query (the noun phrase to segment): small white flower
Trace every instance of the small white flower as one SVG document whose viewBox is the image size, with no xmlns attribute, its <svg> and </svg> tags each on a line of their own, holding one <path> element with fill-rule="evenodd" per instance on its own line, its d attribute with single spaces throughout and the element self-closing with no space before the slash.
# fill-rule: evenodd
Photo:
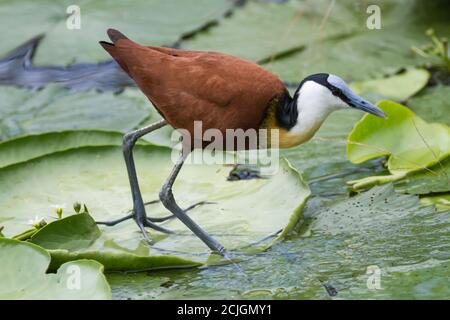
<svg viewBox="0 0 450 320">
<path fill-rule="evenodd" d="M 30 219 L 27 223 L 34 227 L 38 229 L 47 224 L 46 223 L 44 219 L 45 218 L 40 218 L 40 217 L 36 215 L 34 219 Z"/>
<path fill-rule="evenodd" d="M 34 226 L 36 224 L 38 224 L 41 220 L 41 218 L 40 217 L 36 215 L 34 219 L 30 219 L 28 222 L 29 225 Z"/>
</svg>

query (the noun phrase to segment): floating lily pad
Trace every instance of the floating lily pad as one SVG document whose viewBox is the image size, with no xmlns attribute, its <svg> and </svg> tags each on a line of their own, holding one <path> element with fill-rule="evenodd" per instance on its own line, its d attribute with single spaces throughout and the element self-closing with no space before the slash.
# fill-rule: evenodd
<svg viewBox="0 0 450 320">
<path fill-rule="evenodd" d="M 450 155 L 450 127 L 442 124 L 428 123 L 416 115 L 409 109 L 397 103 L 386 101 L 382 101 L 377 105 L 387 113 L 388 119 L 382 119 L 369 115 L 364 116 L 357 124 L 348 137 L 347 148 L 347 158 L 354 163 L 360 163 L 377 157 L 388 156 L 387 167 L 392 175 L 389 176 L 375 176 L 349 182 L 353 189 L 360 189 L 377 184 L 400 180 L 410 173 L 423 170 L 437 164 Z"/>
<path fill-rule="evenodd" d="M 346 31 L 353 30 L 361 22 L 363 17 L 358 17 L 353 9 L 354 5 L 349 2 L 338 2 L 331 12 L 336 13 L 329 16 L 329 23 L 334 28 L 326 28 L 319 32 L 321 21 L 331 2 L 324 0 L 319 0 L 314 2 L 290 1 L 282 5 L 274 3 L 267 3 L 252 1 L 248 1 L 244 8 L 235 11 L 232 17 L 221 22 L 220 26 L 199 34 L 187 41 L 183 41 L 183 47 L 189 49 L 213 50 L 220 51 L 239 56 L 243 58 L 255 61 L 261 61 L 282 53 L 286 53 L 309 44 L 319 36 L 333 36 Z"/>
<path fill-rule="evenodd" d="M 436 209 L 439 211 L 450 211 L 450 194 L 438 194 L 436 195 L 427 196 L 422 198 L 421 199 L 421 203 L 425 205 L 435 205 Z"/>
<path fill-rule="evenodd" d="M 356 276 L 354 280 L 355 286 L 341 293 L 340 298 L 347 299 L 356 296 L 360 299 L 396 299 L 398 300 L 415 298 L 416 299 L 439 299 L 448 295 L 449 291 L 447 283 L 450 265 L 450 261 L 429 259 L 413 265 L 387 266 L 382 269 L 378 269 L 379 275 L 379 287 L 373 287 L 373 289 L 368 289 L 368 283 L 371 284 L 374 277 L 373 273 Z"/>
<path fill-rule="evenodd" d="M 450 86 L 445 86 L 441 85 L 435 87 L 427 88 L 423 93 L 412 98 L 408 100 L 408 106 L 424 119 L 427 121 L 440 122 L 445 124 L 450 125 Z"/>
<path fill-rule="evenodd" d="M 40 91 L 34 92 L 28 90 L 8 87 L 0 88 L 0 140 L 32 134 L 79 129 L 100 130 L 126 132 L 144 125 L 145 121 L 156 122 L 160 117 L 143 94 L 135 89 L 128 89 L 120 94 L 89 92 L 73 94 L 66 89 L 55 86 L 50 86 Z M 159 144 L 170 144 L 170 129 L 164 129 L 148 135 L 147 140 Z"/>
<path fill-rule="evenodd" d="M 204 49 L 222 51 L 261 63 L 267 68 L 277 74 L 285 81 L 298 82 L 307 75 L 319 72 L 327 72 L 337 74 L 348 80 L 366 80 L 392 74 L 405 67 L 422 65 L 426 61 L 411 50 L 411 45 L 419 45 L 427 41 L 424 30 L 433 27 L 444 35 L 450 34 L 448 18 L 444 13 L 448 8 L 448 3 L 444 1 L 378 1 L 371 3 L 379 6 L 381 13 L 381 29 L 369 29 L 366 24 L 370 15 L 367 11 L 368 3 L 349 1 L 291 1 L 283 5 L 249 2 L 242 10 L 236 11 L 232 17 L 221 23 L 219 27 L 197 34 L 193 39 L 183 42 L 183 47 L 191 49 Z"/>
<path fill-rule="evenodd" d="M 103 235 L 93 219 L 87 212 L 80 214 L 75 214 L 50 223 L 34 234 L 31 240 L 34 243 L 46 249 L 50 252 L 52 258 L 50 268 L 53 270 L 65 262 L 80 259 L 93 259 L 101 263 L 109 270 L 132 270 L 134 271 L 172 267 L 176 268 L 197 266 L 200 263 L 194 261 L 180 258 L 176 256 L 162 255 L 156 253 L 153 255 L 147 255 L 129 251 L 114 244 L 111 237 Z"/>
<path fill-rule="evenodd" d="M 0 154 L 2 155 L 0 159 L 0 168 L 17 163 L 23 162 L 49 154 L 85 146 L 103 146 L 114 145 L 118 146 L 122 144 L 123 133 L 91 130 L 92 131 L 79 131 L 69 131 L 55 132 L 31 135 L 8 140 L 0 143 Z M 144 143 L 140 139 L 138 143 Z"/>
<path fill-rule="evenodd" d="M 450 191 L 450 157 L 429 168 L 408 174 L 404 179 L 402 179 L 395 183 L 396 189 L 402 192 L 422 195 L 432 193 L 441 193 Z"/>
<path fill-rule="evenodd" d="M 5 235 L 18 234 L 25 229 L 26 222 L 36 215 L 44 216 L 49 223 L 54 219 L 53 206 L 68 208 L 76 201 L 86 204 L 95 220 L 106 220 L 118 218 L 126 214 L 133 207 L 121 147 L 87 147 L 57 153 L 0 169 L 1 200 L 0 217 L 5 219 Z M 276 173 L 268 178 L 233 182 L 226 179 L 232 167 L 220 165 L 185 165 L 174 187 L 174 193 L 182 208 L 204 200 L 212 202 L 189 211 L 189 215 L 230 250 L 244 247 L 283 230 L 278 237 L 274 236 L 260 246 L 265 248 L 275 240 L 289 232 L 300 218 L 302 208 L 309 195 L 309 189 L 298 173 L 283 159 Z M 123 270 L 198 264 L 207 261 L 209 254 L 207 247 L 199 240 L 177 219 L 165 222 L 161 225 L 175 231 L 181 235 L 169 236 L 150 230 L 150 236 L 155 242 L 155 247 L 148 247 L 133 220 L 129 220 L 114 227 L 101 227 L 102 235 L 89 246 L 52 251 L 52 255 L 61 262 L 74 259 L 86 258 L 99 259 L 107 269 Z M 173 166 L 170 149 L 156 146 L 136 146 L 135 153 L 141 188 L 145 202 L 158 199 L 158 192 Z M 147 213 L 152 216 L 165 216 L 170 213 L 159 203 L 147 206 Z M 163 262 L 155 263 L 158 259 Z M 158 258 L 147 259 L 154 256 Z"/>
<path fill-rule="evenodd" d="M 369 5 L 361 2 L 348 1 L 353 5 L 356 24 L 349 32 L 342 32 L 335 36 L 329 37 L 318 35 L 313 42 L 309 43 L 304 49 L 268 63 L 264 66 L 280 76 L 284 81 L 296 82 L 310 74 L 318 72 L 327 72 L 337 74 L 349 81 L 362 80 L 367 80 L 393 74 L 404 68 L 424 65 L 426 61 L 418 55 L 412 52 L 411 46 L 418 45 L 428 42 L 424 32 L 429 28 L 434 28 L 444 35 L 450 35 L 450 27 L 447 16 L 442 12 L 449 9 L 449 3 L 444 1 L 408 1 L 398 0 L 394 1 L 378 1 L 370 3 L 379 6 L 381 14 L 381 29 L 369 29 L 365 24 L 370 15 L 366 11 Z M 339 30 L 339 26 L 330 21 L 325 24 L 323 30 L 334 29 Z M 338 16 L 339 12 L 331 10 L 330 17 Z M 347 1 L 338 1 L 335 6 L 336 8 Z M 323 10 L 320 17 L 324 17 L 327 11 Z M 252 44 L 254 42 L 248 41 L 244 43 Z M 288 37 L 292 42 L 295 38 Z"/>
<path fill-rule="evenodd" d="M 212 298 L 253 299 L 257 298 L 270 299 L 384 299 L 407 298 L 438 299 L 450 295 L 450 288 L 447 283 L 450 244 L 444 241 L 450 230 L 450 216 L 448 212 L 436 213 L 432 206 L 422 207 L 417 196 L 396 193 L 391 184 L 373 188 L 354 197 L 315 208 L 305 208 L 304 221 L 299 235 L 291 237 L 268 251 L 244 260 L 240 265 L 242 272 L 235 272 L 233 265 L 199 270 L 170 270 L 144 274 L 115 274 L 109 277 L 115 298 L 150 299 L 172 299 L 181 298 L 204 299 Z M 381 272 L 381 290 L 367 288 L 368 267 L 376 265 Z M 324 282 L 336 289 L 338 294 L 331 298 L 324 287 Z M 160 286 L 163 282 L 172 284 L 164 287 Z"/>
<path fill-rule="evenodd" d="M 157 0 L 144 0 L 134 1 L 132 5 L 124 2 L 116 2 L 88 0 L 75 3 L 67 0 L 37 2 L 28 0 L 25 1 L 3 1 L 0 6 L 0 21 L 4 30 L 9 30 L 9 35 L 0 46 L 0 52 L 6 52 L 19 44 L 40 33 L 47 33 L 36 55 L 35 62 L 40 65 L 67 64 L 75 62 L 95 62 L 109 58 L 106 52 L 99 46 L 98 41 L 107 39 L 106 30 L 113 27 L 122 31 L 137 41 L 155 45 L 171 45 L 180 39 L 182 35 L 190 33 L 202 27 L 206 24 L 221 18 L 233 5 L 232 1 L 220 0 L 197 0 L 194 7 L 190 1 L 178 0 L 173 1 Z M 80 28 L 71 30 L 67 28 L 68 15 L 66 11 L 69 6 L 74 4 L 80 7 Z"/>
<path fill-rule="evenodd" d="M 0 238 L 0 259 L 2 262 L 2 271 L 0 274 L 0 299 L 24 299 L 57 300 L 62 299 L 66 300 L 83 299 L 111 299 L 111 290 L 105 277 L 102 272 L 104 267 L 99 263 L 91 260 L 81 260 L 65 263 L 58 270 L 56 274 L 46 273 L 48 267 L 50 262 L 50 256 L 48 252 L 39 246 L 32 244 L 4 238 Z"/>
<path fill-rule="evenodd" d="M 425 87 L 430 76 L 429 72 L 423 69 L 411 69 L 399 74 L 384 78 L 355 82 L 351 84 L 351 88 L 358 94 L 363 95 L 377 94 L 387 99 L 391 99 L 399 102 L 404 101 L 412 96 Z"/>
</svg>

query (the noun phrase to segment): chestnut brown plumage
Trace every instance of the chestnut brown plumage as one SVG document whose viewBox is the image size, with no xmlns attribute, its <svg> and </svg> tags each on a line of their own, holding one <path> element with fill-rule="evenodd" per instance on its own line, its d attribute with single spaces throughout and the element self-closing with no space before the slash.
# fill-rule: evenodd
<svg viewBox="0 0 450 320">
<path fill-rule="evenodd" d="M 220 130 L 225 138 L 225 129 L 243 129 L 258 128 L 263 120 L 270 101 L 287 93 L 286 89 L 278 77 L 254 63 L 229 55 L 217 52 L 201 51 L 190 51 L 151 46 L 143 46 L 132 41 L 116 30 L 107 30 L 113 44 L 101 42 L 106 51 L 111 55 L 135 82 L 156 108 L 169 125 L 177 129 L 181 128 L 190 131 L 190 137 L 194 137 L 194 121 L 201 121 L 203 131 L 212 128 Z"/>
<path fill-rule="evenodd" d="M 172 232 L 156 224 L 176 216 L 212 250 L 228 258 L 230 256 L 223 246 L 201 229 L 186 213 L 191 207 L 183 210 L 177 204 L 172 193 L 172 186 L 188 153 L 183 152 L 161 190 L 160 199 L 164 205 L 173 215 L 162 218 L 147 217 L 138 182 L 132 151 L 135 142 L 142 136 L 167 124 L 177 129 L 183 129 L 190 134 L 183 136 L 183 145 L 188 147 L 189 151 L 198 144 L 191 139 L 195 138 L 194 121 L 201 121 L 203 130 L 214 129 L 219 130 L 225 139 L 227 129 L 277 129 L 280 133 L 278 143 L 280 147 L 289 147 L 305 142 L 311 138 L 328 115 L 336 109 L 350 107 L 359 109 L 383 117 L 384 113 L 375 106 L 354 94 L 339 77 L 325 73 L 315 74 L 304 78 L 292 98 L 278 77 L 255 63 L 222 53 L 206 51 L 191 51 L 136 44 L 117 30 L 109 29 L 108 34 L 112 43 L 101 41 L 103 47 L 135 82 L 156 108 L 163 118 L 160 122 L 129 133 L 124 136 L 123 150 L 129 178 L 133 200 L 133 213 L 123 218 L 99 224 L 113 225 L 130 218 L 134 219 L 144 235 L 145 239 L 150 241 L 144 227 L 150 227 L 162 232 Z M 205 141 L 200 141 L 200 146 L 205 147 Z"/>
</svg>

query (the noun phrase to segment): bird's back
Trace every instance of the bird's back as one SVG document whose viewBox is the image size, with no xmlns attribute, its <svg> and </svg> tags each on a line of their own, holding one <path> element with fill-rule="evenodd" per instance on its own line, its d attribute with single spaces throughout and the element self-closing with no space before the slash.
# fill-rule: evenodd
<svg viewBox="0 0 450 320">
<path fill-rule="evenodd" d="M 113 43 L 100 42 L 102 45 L 137 84 L 171 126 L 188 130 L 193 134 L 194 121 L 201 121 L 203 131 L 211 128 L 218 129 L 224 134 L 226 129 L 241 129 L 258 128 L 264 118 L 267 108 L 272 100 L 286 94 L 286 89 L 278 77 L 254 63 L 223 53 L 204 51 L 190 51 L 151 46 L 142 46 L 130 40 L 117 31 L 109 29 L 108 33 Z"/>
</svg>

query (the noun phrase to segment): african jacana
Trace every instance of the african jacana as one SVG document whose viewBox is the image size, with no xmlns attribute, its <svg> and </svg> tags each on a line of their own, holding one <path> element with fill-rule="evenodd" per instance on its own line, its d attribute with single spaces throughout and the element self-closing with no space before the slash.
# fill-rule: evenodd
<svg viewBox="0 0 450 320">
<path fill-rule="evenodd" d="M 223 53 L 204 51 L 189 51 L 153 46 L 143 46 L 132 41 L 117 30 L 110 29 L 106 32 L 113 43 L 101 41 L 102 46 L 134 81 L 153 104 L 164 119 L 159 122 L 126 134 L 123 141 L 123 150 L 129 178 L 133 200 L 133 213 L 124 218 L 109 222 L 99 222 L 108 225 L 112 225 L 133 217 L 147 241 L 146 226 L 164 232 L 171 232 L 154 223 L 165 220 L 147 217 L 138 182 L 132 151 L 134 145 L 138 138 L 168 124 L 177 129 L 185 129 L 193 135 L 194 121 L 201 121 L 204 129 L 215 128 L 223 132 L 227 129 L 279 129 L 279 147 L 288 148 L 302 143 L 310 139 L 332 111 L 346 107 L 356 108 L 380 117 L 385 117 L 383 111 L 367 101 L 353 93 L 342 79 L 335 75 L 324 73 L 313 74 L 303 79 L 292 98 L 278 77 L 254 63 Z M 225 256 L 227 252 L 224 247 L 200 228 L 175 201 L 172 191 L 172 186 L 187 155 L 184 151 L 158 194 L 163 205 L 179 219 L 211 249 Z M 193 148 L 190 142 L 189 153 Z"/>
</svg>

